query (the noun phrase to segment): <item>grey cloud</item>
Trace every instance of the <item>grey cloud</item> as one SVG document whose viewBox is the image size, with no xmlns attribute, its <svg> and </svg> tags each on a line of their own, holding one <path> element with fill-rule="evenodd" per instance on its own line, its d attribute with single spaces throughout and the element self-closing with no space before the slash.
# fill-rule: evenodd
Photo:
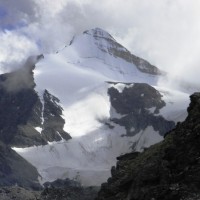
<svg viewBox="0 0 200 200">
<path fill-rule="evenodd" d="M 26 89 L 33 88 L 35 85 L 34 81 L 33 74 L 32 70 L 34 69 L 36 63 L 39 59 L 43 58 L 43 55 L 39 55 L 41 56 L 33 56 L 29 57 L 24 63 L 23 62 L 19 68 L 11 73 L 4 75 L 5 79 L 4 82 L 1 83 L 0 87 L 6 88 L 5 89 L 9 92 L 17 92 L 22 89 Z"/>
<path fill-rule="evenodd" d="M 14 26 L 14 28 L 17 24 L 22 25 L 22 23 L 27 23 L 32 22 L 38 19 L 37 15 L 36 14 L 37 6 L 34 2 L 34 0 L 12 0 L 4 0 L 0 2 L 0 7 L 5 10 L 6 10 L 6 14 L 2 20 L 0 20 L 1 26 L 7 27 Z"/>
</svg>

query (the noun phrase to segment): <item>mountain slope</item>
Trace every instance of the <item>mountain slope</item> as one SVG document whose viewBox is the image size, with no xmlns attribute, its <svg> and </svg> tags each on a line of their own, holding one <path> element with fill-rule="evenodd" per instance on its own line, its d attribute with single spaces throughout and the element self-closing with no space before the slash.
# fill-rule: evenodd
<svg viewBox="0 0 200 200">
<path fill-rule="evenodd" d="M 196 200 L 200 198 L 200 180 L 199 176 L 200 170 L 200 164 L 199 159 L 200 155 L 199 150 L 199 145 L 200 139 L 199 135 L 200 129 L 199 130 L 200 108 L 200 93 L 196 93 L 191 96 L 191 102 L 188 111 L 189 115 L 183 123 L 179 123 L 174 129 L 167 134 L 164 141 L 152 146 L 142 153 L 135 153 L 126 154 L 118 158 L 117 166 L 112 168 L 111 173 L 112 173 L 112 177 L 108 179 L 107 183 L 103 183 L 97 199 L 112 200 L 110 199 L 146 200 L 153 199 L 157 200 L 161 199 L 165 200 L 174 199 L 178 200 L 183 199 L 187 200 L 191 199 Z"/>
<path fill-rule="evenodd" d="M 102 184 L 101 189 L 96 200 L 120 200 L 124 199 L 131 200 L 147 200 L 151 199 L 160 200 L 198 200 L 200 197 L 200 181 L 199 177 L 200 167 L 199 156 L 200 158 L 199 148 L 200 136 L 199 138 L 200 100 L 200 93 L 196 93 L 191 96 L 191 102 L 188 111 L 189 115 L 183 123 L 179 123 L 175 128 L 166 135 L 164 141 L 161 142 L 152 146 L 141 153 L 137 152 L 128 153 L 117 158 L 118 162 L 116 167 L 112 167 L 111 171 L 112 177 L 108 179 L 107 183 Z M 51 200 L 59 198 L 60 199 L 93 199 L 96 195 L 95 188 L 84 188 L 64 186 L 60 188 L 46 188 L 42 193 L 27 191 L 18 187 L 10 188 L 1 188 L 0 197 L 6 200 L 11 198 L 22 199 L 20 198 L 28 199 L 33 198 Z M 59 184 L 60 180 L 56 182 Z"/>
<path fill-rule="evenodd" d="M 157 84 L 158 79 L 162 76 L 161 71 L 142 59 L 135 56 L 115 41 L 111 35 L 101 29 L 97 28 L 85 32 L 78 36 L 74 37 L 69 46 L 66 46 L 57 52 L 52 54 L 45 55 L 36 65 L 34 70 L 35 90 L 39 97 L 41 104 L 44 100 L 44 95 L 46 90 L 60 100 L 58 107 L 62 107 L 63 119 L 65 120 L 64 131 L 70 133 L 72 139 L 66 141 L 64 137 L 55 137 L 55 140 L 48 140 L 48 144 L 43 146 L 24 148 L 12 148 L 36 167 L 41 176 L 41 183 L 48 181 L 52 181 L 58 178 L 64 178 L 77 179 L 84 185 L 99 185 L 107 179 L 110 175 L 110 168 L 116 161 L 116 157 L 124 153 L 132 151 L 134 149 L 141 151 L 145 148 L 153 144 L 162 140 L 165 132 L 175 126 L 174 122 L 182 120 L 186 117 L 185 109 L 188 103 L 188 94 L 175 91 L 165 88 L 160 88 Z M 45 112 L 43 109 L 40 116 L 44 116 Z M 156 123 L 159 119 L 160 125 Z"/>
<path fill-rule="evenodd" d="M 110 174 L 110 168 L 116 161 L 116 157 L 122 153 L 128 152 L 134 149 L 140 150 L 162 140 L 163 131 L 166 131 L 175 126 L 174 123 L 166 120 L 161 116 L 157 116 L 149 109 L 152 108 L 158 112 L 166 104 L 161 99 L 161 95 L 155 89 L 148 85 L 140 83 L 136 84 L 125 84 L 119 83 L 125 88 L 120 93 L 123 97 L 124 101 L 123 102 L 120 96 L 111 95 L 110 98 L 115 100 L 115 102 L 121 102 L 121 105 L 115 106 L 115 103 L 110 113 L 110 118 L 103 118 L 97 119 L 100 126 L 84 135 L 80 137 L 75 137 L 70 140 L 50 143 L 46 146 L 32 147 L 24 149 L 18 148 L 12 148 L 16 151 L 35 166 L 36 166 L 39 172 L 42 177 L 41 182 L 52 181 L 58 178 L 77 178 L 83 185 L 100 185 Z M 114 90 L 118 94 L 116 87 L 120 84 L 112 83 L 106 83 L 109 87 L 108 92 Z M 77 120 L 77 124 L 80 128 L 80 122 L 78 117 Z M 156 124 L 156 120 L 160 120 L 160 124 Z M 98 102 L 102 103 L 102 99 Z M 93 128 L 93 126 L 89 126 L 89 128 Z M 119 112 L 123 110 L 126 112 Z M 91 120 L 95 120 L 92 117 Z M 126 137 L 127 134 L 130 137 Z M 126 91 L 129 95 L 127 96 Z"/>
<path fill-rule="evenodd" d="M 63 113 L 66 119 L 65 130 L 73 136 L 78 136 L 87 134 L 95 129 L 95 127 L 100 127 L 101 125 L 98 121 L 99 118 L 109 118 L 110 106 L 110 101 L 107 92 L 109 86 L 104 82 L 129 83 L 146 83 L 152 86 L 157 86 L 157 82 L 160 76 L 160 73 L 152 75 L 147 69 L 144 73 L 138 69 L 142 67 L 137 63 L 132 63 L 121 57 L 117 56 L 110 52 L 110 49 L 116 49 L 116 51 L 122 51 L 128 56 L 133 56 L 130 52 L 116 42 L 110 34 L 98 28 L 84 32 L 84 33 L 75 37 L 70 44 L 54 54 L 44 55 L 45 58 L 38 63 L 34 72 L 34 76 L 36 84 L 36 91 L 42 96 L 44 90 L 46 89 L 51 93 L 60 99 L 64 111 Z M 157 87 L 156 89 L 162 92 L 162 97 L 166 96 L 169 100 L 175 96 L 180 96 L 178 92 Z M 189 99 L 187 94 L 182 93 L 181 99 L 175 99 L 179 101 L 183 99 L 182 108 L 178 108 L 177 115 L 183 113 L 184 108 L 187 106 Z M 174 99 L 171 99 L 171 103 L 167 104 L 168 108 L 173 107 Z M 145 66 L 151 71 L 152 67 L 150 64 Z M 81 131 L 77 128 L 81 126 Z"/>
</svg>

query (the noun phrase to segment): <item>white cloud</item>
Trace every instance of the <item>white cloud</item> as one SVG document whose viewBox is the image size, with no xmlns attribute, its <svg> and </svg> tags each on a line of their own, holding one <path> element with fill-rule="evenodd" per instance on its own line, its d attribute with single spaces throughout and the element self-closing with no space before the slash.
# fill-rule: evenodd
<svg viewBox="0 0 200 200">
<path fill-rule="evenodd" d="M 41 51 L 54 51 L 61 46 L 68 44 L 74 34 L 77 34 L 87 29 L 96 27 L 100 27 L 108 31 L 132 52 L 137 55 L 146 59 L 161 68 L 171 73 L 180 75 L 191 80 L 198 80 L 197 76 L 200 72 L 199 62 L 200 42 L 200 17 L 199 13 L 200 7 L 200 1 L 194 0 L 187 1 L 179 0 L 122 0 L 59 0 L 55 1 L 45 0 L 30 0 L 28 4 L 26 0 L 21 0 L 17 1 L 11 0 L 6 3 L 0 3 L 8 12 L 8 15 L 0 21 L 3 25 L 12 24 L 16 25 L 22 19 L 26 26 L 18 27 L 12 30 L 12 35 L 16 35 L 16 37 L 24 38 L 24 33 L 27 37 L 25 42 L 31 41 L 27 48 L 34 49 L 33 42 L 37 43 Z M 8 45 L 6 49 L 12 48 L 13 54 L 19 54 L 14 52 L 19 44 L 19 42 L 9 42 L 10 37 L 8 37 Z M 27 55 L 22 49 L 20 56 Z M 0 40 L 2 40 L 2 35 L 6 33 L 1 33 Z"/>
<path fill-rule="evenodd" d="M 32 41 L 28 38 L 27 37 L 20 34 L 20 35 L 17 34 L 9 31 L 5 31 L 7 32 L 0 33 L 0 39 L 1 43 L 0 48 L 0 69 L 4 72 L 9 71 L 13 68 L 15 68 L 23 62 L 28 56 L 33 54 L 33 55 L 37 52 L 38 52 L 37 46 L 35 45 L 34 41 Z"/>
</svg>

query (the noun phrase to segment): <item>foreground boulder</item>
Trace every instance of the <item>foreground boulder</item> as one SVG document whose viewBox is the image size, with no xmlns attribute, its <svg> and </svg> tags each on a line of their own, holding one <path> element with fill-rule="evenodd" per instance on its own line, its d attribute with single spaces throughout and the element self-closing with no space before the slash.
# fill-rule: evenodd
<svg viewBox="0 0 200 200">
<path fill-rule="evenodd" d="M 200 139 L 200 93 L 196 93 L 191 96 L 191 102 L 188 111 L 188 116 L 183 123 L 178 123 L 175 129 L 166 134 L 165 140 L 162 142 L 152 146 L 148 149 L 141 153 L 137 153 L 135 152 L 119 157 L 116 167 L 112 167 L 111 173 L 112 177 L 108 179 L 107 183 L 102 184 L 101 189 L 96 200 L 172 200 L 188 200 L 190 199 L 195 200 L 200 199 L 200 153 L 199 149 Z"/>
</svg>

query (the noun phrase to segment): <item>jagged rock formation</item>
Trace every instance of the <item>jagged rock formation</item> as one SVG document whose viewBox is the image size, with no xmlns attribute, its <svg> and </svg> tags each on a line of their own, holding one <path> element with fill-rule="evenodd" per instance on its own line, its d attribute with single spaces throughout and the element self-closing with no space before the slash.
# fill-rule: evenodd
<svg viewBox="0 0 200 200">
<path fill-rule="evenodd" d="M 62 115 L 62 108 L 59 104 L 59 99 L 52 95 L 46 90 L 45 90 L 43 95 L 44 105 L 43 115 L 44 121 L 43 126 L 43 130 L 41 133 L 46 140 L 51 142 L 54 141 L 60 141 L 63 137 L 66 141 L 67 140 L 71 138 L 70 135 L 66 133 L 63 129 L 65 122 L 65 120 L 61 117 Z"/>
<path fill-rule="evenodd" d="M 27 66 L 14 72 L 4 74 L 0 76 L 0 131 L 0 140 L 7 145 L 18 146 L 22 147 L 36 145 L 42 145 L 47 144 L 48 141 L 58 141 L 62 139 L 62 138 L 67 139 L 71 138 L 68 133 L 64 132 L 63 128 L 65 121 L 61 118 L 62 112 L 62 108 L 58 105 L 59 101 L 57 98 L 52 95 L 46 90 L 43 95 L 43 103 L 34 89 L 35 85 L 32 70 L 35 68 L 27 61 Z M 40 134 L 36 128 L 37 126 L 42 130 Z"/>
<path fill-rule="evenodd" d="M 113 116 L 111 111 L 111 121 L 125 127 L 128 136 L 132 136 L 138 133 L 143 130 L 149 126 L 153 127 L 155 131 L 159 131 L 159 134 L 163 136 L 166 132 L 174 128 L 175 124 L 174 122 L 165 120 L 159 113 L 159 110 L 167 104 L 161 99 L 162 95 L 153 87 L 145 83 L 120 83 L 124 88 L 121 92 L 114 87 L 111 87 L 107 90 L 110 97 L 110 101 L 112 106 L 120 117 Z M 116 85 L 119 83 L 112 83 L 110 81 L 111 86 Z"/>
<path fill-rule="evenodd" d="M 153 145 L 148 149 L 141 153 L 135 153 L 135 152 L 119 157 L 116 167 L 113 167 L 111 171 L 112 177 L 108 179 L 107 183 L 103 184 L 96 200 L 172 200 L 196 200 L 200 199 L 200 153 L 199 149 L 200 139 L 200 93 L 196 93 L 191 96 L 191 102 L 188 111 L 188 116 L 184 122 L 177 124 L 176 128 L 166 134 L 165 140 L 163 142 Z"/>
<path fill-rule="evenodd" d="M 43 103 L 34 89 L 35 85 L 32 71 L 34 68 L 33 62 L 29 60 L 24 67 L 16 71 L 6 74 L 0 75 L 0 150 L 1 148 L 0 157 L 0 185 L 13 185 L 17 184 L 23 187 L 39 188 L 40 186 L 38 180 L 39 175 L 35 167 L 34 167 L 10 148 L 13 147 L 25 147 L 35 145 L 43 145 L 48 143 L 48 141 L 59 141 L 63 138 L 67 140 L 71 138 L 63 129 L 65 121 L 61 118 L 62 112 L 62 108 L 58 105 L 59 101 L 47 91 L 44 92 L 43 97 Z M 37 127 L 41 127 L 41 134 L 38 130 Z M 40 55 L 37 59 L 41 59 Z"/>
<path fill-rule="evenodd" d="M 40 99 L 34 90 L 30 90 L 30 92 L 34 93 L 36 96 L 36 100 L 34 104 L 30 107 L 30 112 L 26 119 L 26 123 L 18 125 L 18 127 L 16 135 L 13 142 L 12 141 L 12 145 L 23 147 L 21 146 L 43 145 L 47 144 L 47 142 L 58 141 L 62 140 L 63 138 L 67 140 L 71 138 L 71 136 L 63 130 L 64 124 L 65 122 L 63 118 L 61 117 L 62 113 L 62 108 L 59 104 L 59 100 L 54 96 L 50 94 L 47 90 L 44 91 L 43 96 L 43 102 L 42 104 Z"/>
</svg>

